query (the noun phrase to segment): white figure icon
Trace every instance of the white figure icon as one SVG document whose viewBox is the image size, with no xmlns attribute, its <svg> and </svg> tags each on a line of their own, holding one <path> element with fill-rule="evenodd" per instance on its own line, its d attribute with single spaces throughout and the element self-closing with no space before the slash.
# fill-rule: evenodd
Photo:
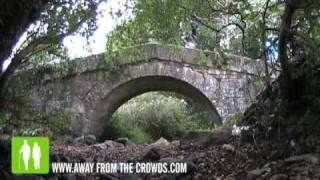
<svg viewBox="0 0 320 180">
<path fill-rule="evenodd" d="M 19 152 L 19 156 L 20 155 L 22 154 L 22 158 L 24 163 L 25 170 L 28 170 L 28 162 L 30 158 L 30 147 L 27 141 L 28 140 L 24 140 L 24 143 L 21 148 Z M 20 157 L 19 159 L 19 169 L 20 167 Z"/>
<path fill-rule="evenodd" d="M 32 149 L 32 156 L 34 164 L 34 168 L 37 170 L 38 169 L 40 169 L 40 163 L 41 155 L 41 151 L 39 146 L 37 142 L 35 142 Z"/>
</svg>

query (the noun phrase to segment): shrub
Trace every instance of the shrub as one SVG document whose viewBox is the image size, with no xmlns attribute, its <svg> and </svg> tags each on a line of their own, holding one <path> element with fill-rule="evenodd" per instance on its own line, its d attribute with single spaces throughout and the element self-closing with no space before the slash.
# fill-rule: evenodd
<svg viewBox="0 0 320 180">
<path fill-rule="evenodd" d="M 118 137 L 125 136 L 137 143 L 145 143 L 163 137 L 169 140 L 179 139 L 189 131 L 202 130 L 213 130 L 215 126 L 204 108 L 196 105 L 192 102 L 188 102 L 181 96 L 173 93 L 163 92 L 150 92 L 136 97 L 123 104 L 113 115 L 106 130 L 107 138 L 113 139 Z"/>
</svg>

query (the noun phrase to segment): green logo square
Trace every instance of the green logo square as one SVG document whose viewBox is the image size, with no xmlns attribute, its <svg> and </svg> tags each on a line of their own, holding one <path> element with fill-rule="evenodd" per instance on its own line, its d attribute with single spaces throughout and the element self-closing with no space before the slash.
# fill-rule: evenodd
<svg viewBox="0 0 320 180">
<path fill-rule="evenodd" d="M 49 174 L 49 139 L 46 137 L 13 137 L 11 143 L 12 143 L 11 158 L 12 159 L 11 164 L 12 173 L 17 174 Z"/>
</svg>

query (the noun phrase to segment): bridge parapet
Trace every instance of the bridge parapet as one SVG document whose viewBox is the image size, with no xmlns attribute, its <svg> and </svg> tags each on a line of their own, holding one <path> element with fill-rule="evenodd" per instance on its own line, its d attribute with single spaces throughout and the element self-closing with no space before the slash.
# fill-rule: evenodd
<svg viewBox="0 0 320 180">
<path fill-rule="evenodd" d="M 212 71 L 208 72 L 216 73 L 218 69 L 218 72 L 227 71 L 230 73 L 234 72 L 254 75 L 263 70 L 263 62 L 261 61 L 235 55 L 227 55 L 223 58 L 219 53 L 210 51 L 205 51 L 197 49 L 182 48 L 175 50 L 173 46 L 159 44 L 157 43 L 149 43 L 142 46 L 130 47 L 123 55 L 113 56 L 111 55 L 107 57 L 103 54 L 92 55 L 84 58 L 79 58 L 58 64 L 54 66 L 51 65 L 47 66 L 55 68 L 54 72 L 45 73 L 45 81 L 65 76 L 80 74 L 101 69 L 109 71 L 115 70 L 115 68 L 127 65 L 145 62 L 155 59 L 162 61 L 167 61 L 185 64 L 187 66 L 191 66 L 206 70 L 211 69 Z M 62 76 L 60 72 L 64 72 Z"/>
</svg>

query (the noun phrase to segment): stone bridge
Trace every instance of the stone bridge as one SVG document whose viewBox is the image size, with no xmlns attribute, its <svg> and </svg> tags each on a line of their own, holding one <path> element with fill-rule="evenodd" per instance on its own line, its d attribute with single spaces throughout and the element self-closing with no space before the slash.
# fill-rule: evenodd
<svg viewBox="0 0 320 180">
<path fill-rule="evenodd" d="M 219 124 L 225 119 L 233 113 L 244 110 L 251 102 L 251 98 L 255 96 L 258 90 L 253 84 L 252 79 L 258 71 L 262 71 L 262 62 L 238 56 L 228 56 L 228 60 L 221 58 L 218 54 L 191 49 L 183 48 L 175 52 L 170 47 L 157 44 L 148 44 L 141 47 L 134 53 L 128 49 L 128 55 L 123 57 L 117 56 L 111 61 L 102 54 L 79 59 L 68 62 L 67 72 L 62 75 L 59 73 L 44 73 L 41 85 L 34 85 L 30 90 L 29 102 L 33 109 L 41 113 L 49 114 L 57 109 L 63 109 L 74 117 L 72 124 L 73 131 L 77 134 L 93 133 L 98 137 L 102 137 L 108 120 L 117 109 L 117 108 L 130 99 L 140 94 L 151 91 L 170 91 L 178 93 L 194 100 L 209 109 L 212 120 Z M 113 62 L 117 62 L 117 65 L 112 66 L 105 61 Z"/>
</svg>

